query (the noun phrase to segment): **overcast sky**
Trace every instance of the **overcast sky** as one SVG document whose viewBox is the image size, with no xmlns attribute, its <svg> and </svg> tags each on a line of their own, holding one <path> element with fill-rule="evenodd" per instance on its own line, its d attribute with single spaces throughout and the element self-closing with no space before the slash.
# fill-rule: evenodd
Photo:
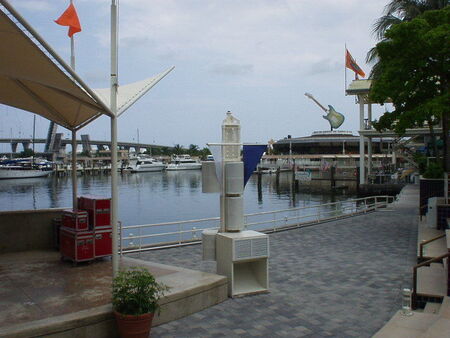
<svg viewBox="0 0 450 338">
<path fill-rule="evenodd" d="M 175 69 L 119 119 L 119 141 L 136 141 L 139 128 L 140 142 L 168 145 L 180 144 L 186 146 L 194 144 L 204 147 L 207 142 L 217 142 L 220 138 L 220 124 L 229 109 L 241 120 L 243 141 L 264 143 L 271 139 L 279 140 L 289 134 L 294 137 L 306 136 L 317 130 L 329 130 L 329 123 L 322 118 L 323 111 L 302 94 L 309 91 L 324 105 L 330 104 L 347 118 L 340 129 L 357 132 L 359 124 L 359 113 L 353 97 L 344 95 L 344 43 L 367 75 L 372 65 L 365 64 L 365 54 L 376 42 L 371 32 L 373 22 L 381 15 L 387 0 L 362 1 L 358 0 L 120 0 L 119 84 L 124 84 L 157 74 L 173 65 Z M 76 34 L 76 72 L 93 88 L 109 87 L 110 0 L 74 0 L 82 26 L 82 32 Z M 10 2 L 69 64 L 70 40 L 67 36 L 67 28 L 53 23 L 69 4 L 69 0 L 10 0 Z M 0 105 L 0 137 L 20 136 L 29 137 L 32 133 L 33 114 Z M 80 131 L 94 139 L 110 139 L 109 119 L 102 117 Z M 46 137 L 48 121 L 38 116 L 36 133 L 38 137 Z M 374 117 L 378 117 L 386 108 L 374 105 Z M 59 131 L 69 137 L 69 132 L 60 126 Z M 353 72 L 347 71 L 348 83 L 353 77 Z"/>
</svg>

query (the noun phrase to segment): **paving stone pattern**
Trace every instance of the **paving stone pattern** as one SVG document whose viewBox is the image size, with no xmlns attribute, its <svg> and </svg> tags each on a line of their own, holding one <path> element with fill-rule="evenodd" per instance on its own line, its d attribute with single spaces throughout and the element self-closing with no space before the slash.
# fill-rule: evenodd
<svg viewBox="0 0 450 338">
<path fill-rule="evenodd" d="M 151 337 L 251 337 L 255 336 L 270 337 L 276 336 L 291 337 L 370 337 L 386 323 L 401 306 L 401 289 L 412 285 L 412 267 L 415 263 L 416 255 L 418 211 L 417 203 L 397 203 L 393 211 L 378 211 L 355 217 L 277 233 L 270 235 L 270 293 L 232 299 L 187 317 L 153 328 Z M 143 253 L 132 256 L 156 262 L 211 272 L 215 272 L 215 263 L 201 261 L 201 245 L 191 246 Z"/>
</svg>

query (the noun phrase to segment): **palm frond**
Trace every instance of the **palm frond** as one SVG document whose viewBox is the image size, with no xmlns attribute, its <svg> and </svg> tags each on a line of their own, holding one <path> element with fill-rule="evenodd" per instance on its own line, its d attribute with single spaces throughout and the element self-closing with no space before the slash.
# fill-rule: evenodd
<svg viewBox="0 0 450 338">
<path fill-rule="evenodd" d="M 375 34 L 378 39 L 378 40 L 382 40 L 384 37 L 385 32 L 393 25 L 399 23 L 403 22 L 402 21 L 401 19 L 395 16 L 391 15 L 385 15 L 376 20 L 376 21 L 373 26 L 373 34 Z"/>
</svg>

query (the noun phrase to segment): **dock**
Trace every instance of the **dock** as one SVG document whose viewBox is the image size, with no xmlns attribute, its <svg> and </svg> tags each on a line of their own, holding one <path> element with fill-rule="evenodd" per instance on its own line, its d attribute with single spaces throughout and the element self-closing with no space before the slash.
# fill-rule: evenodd
<svg viewBox="0 0 450 338">
<path fill-rule="evenodd" d="M 270 262 L 269 293 L 233 299 L 226 297 L 226 277 L 215 275 L 215 262 L 202 262 L 202 246 L 195 245 L 127 254 L 122 259 L 122 265 L 144 265 L 159 279 L 173 288 L 162 301 L 162 311 L 152 330 L 152 337 L 282 336 L 293 337 L 310 336 L 321 337 L 418 337 L 428 332 L 447 333 L 446 316 L 450 314 L 450 302 L 445 295 L 416 312 L 408 319 L 399 312 L 402 306 L 401 294 L 404 288 L 412 288 L 413 267 L 418 263 L 418 244 L 436 234 L 419 221 L 419 189 L 417 185 L 407 185 L 389 207 L 357 216 L 270 234 Z M 110 300 L 111 265 L 109 259 L 76 267 L 60 262 L 57 251 L 11 253 L 0 255 L 0 337 L 14 336 L 21 337 L 41 336 L 113 337 L 117 334 L 112 316 Z M 424 250 L 426 258 L 439 256 L 442 243 L 435 243 Z M 419 292 L 432 285 L 419 276 Z M 432 270 L 447 269 L 441 265 L 429 265 Z M 401 336 L 401 331 L 410 334 Z M 426 292 L 437 292 L 433 289 Z"/>
<path fill-rule="evenodd" d="M 372 337 L 401 307 L 401 290 L 412 285 L 412 268 L 416 263 L 416 250 L 418 227 L 418 186 L 408 185 L 402 191 L 399 200 L 386 209 L 346 219 L 324 223 L 308 227 L 270 234 L 270 293 L 262 295 L 232 299 L 187 317 L 153 328 L 152 337 L 214 337 L 221 336 L 232 337 L 275 336 L 298 337 Z M 201 261 L 201 246 L 190 246 L 135 254 L 131 257 L 208 272 L 214 272 L 215 263 Z"/>
</svg>

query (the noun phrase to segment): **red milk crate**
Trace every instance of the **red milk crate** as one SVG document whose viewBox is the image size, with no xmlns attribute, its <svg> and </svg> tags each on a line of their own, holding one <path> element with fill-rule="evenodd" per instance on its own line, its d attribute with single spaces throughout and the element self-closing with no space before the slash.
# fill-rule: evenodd
<svg viewBox="0 0 450 338">
<path fill-rule="evenodd" d="M 62 226 L 73 229 L 76 231 L 85 231 L 89 229 L 88 216 L 88 212 L 83 210 L 76 210 L 68 209 L 63 211 L 62 220 Z"/>
<path fill-rule="evenodd" d="M 81 201 L 79 202 L 83 209 L 87 211 L 89 215 L 89 220 L 90 224 L 93 229 L 100 226 L 110 226 L 111 224 L 110 212 L 111 204 L 111 199 L 95 196 L 88 195 L 80 197 Z"/>
<path fill-rule="evenodd" d="M 94 244 L 95 250 L 95 256 L 96 258 L 100 257 L 111 256 L 112 254 L 112 228 L 110 227 L 104 227 L 104 229 L 100 229 L 96 228 L 94 232 L 95 246 Z"/>
<path fill-rule="evenodd" d="M 60 252 L 63 259 L 67 259 L 71 260 L 76 263 L 85 261 L 94 260 L 94 235 L 92 231 L 73 231 L 72 229 L 61 227 L 60 230 Z"/>
</svg>

